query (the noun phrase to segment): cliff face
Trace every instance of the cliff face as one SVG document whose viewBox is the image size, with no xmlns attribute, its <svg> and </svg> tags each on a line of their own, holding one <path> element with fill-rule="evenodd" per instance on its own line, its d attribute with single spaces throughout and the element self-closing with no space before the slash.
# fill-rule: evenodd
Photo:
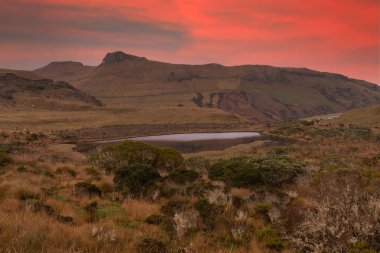
<svg viewBox="0 0 380 253">
<path fill-rule="evenodd" d="M 67 73 L 67 64 L 55 63 L 54 68 L 50 65 L 34 71 L 35 73 L 51 79 L 68 81 L 76 87 L 88 93 L 97 97 L 111 106 L 128 107 L 140 106 L 147 107 L 160 105 L 165 106 L 175 106 L 179 104 L 188 107 L 217 108 L 238 114 L 254 122 L 267 122 L 286 119 L 300 118 L 323 114 L 339 112 L 380 103 L 380 88 L 376 85 L 363 81 L 352 79 L 342 75 L 315 71 L 303 68 L 283 68 L 255 65 L 248 65 L 228 67 L 217 64 L 194 65 L 174 64 L 152 61 L 145 58 L 131 55 L 121 52 L 114 52 L 106 55 L 100 65 L 96 67 L 83 66 L 76 68 L 70 67 L 70 74 Z"/>
<path fill-rule="evenodd" d="M 143 61 L 148 60 L 144 57 L 140 57 L 124 53 L 125 52 L 118 51 L 117 52 L 109 53 L 106 54 L 102 61 L 102 64 L 107 64 L 116 62 L 129 61 Z"/>
</svg>

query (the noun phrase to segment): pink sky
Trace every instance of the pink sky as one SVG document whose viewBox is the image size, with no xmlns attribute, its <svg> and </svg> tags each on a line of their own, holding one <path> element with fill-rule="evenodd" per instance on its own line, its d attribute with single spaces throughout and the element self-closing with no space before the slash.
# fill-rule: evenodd
<svg viewBox="0 0 380 253">
<path fill-rule="evenodd" d="M 119 50 L 151 59 L 176 63 L 199 64 L 217 62 L 225 65 L 262 64 L 277 66 L 306 67 L 322 71 L 334 72 L 380 84 L 379 48 L 380 44 L 380 0 L 283 0 L 163 0 L 159 1 L 147 0 L 115 0 L 111 1 L 87 0 L 5 0 L 0 11 L 0 68 L 31 69 L 41 67 L 51 61 L 64 60 L 74 60 L 90 65 L 98 65 L 106 53 Z"/>
</svg>

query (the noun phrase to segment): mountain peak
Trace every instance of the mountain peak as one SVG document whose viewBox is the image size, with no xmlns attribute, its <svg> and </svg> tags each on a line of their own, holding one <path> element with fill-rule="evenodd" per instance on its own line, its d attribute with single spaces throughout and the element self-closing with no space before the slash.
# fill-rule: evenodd
<svg viewBox="0 0 380 253">
<path fill-rule="evenodd" d="M 115 51 L 117 52 L 107 53 L 107 54 L 103 59 L 102 64 L 105 64 L 114 62 L 129 61 L 143 61 L 148 60 L 144 57 L 140 57 L 124 53 L 125 52 L 119 51 Z"/>
</svg>

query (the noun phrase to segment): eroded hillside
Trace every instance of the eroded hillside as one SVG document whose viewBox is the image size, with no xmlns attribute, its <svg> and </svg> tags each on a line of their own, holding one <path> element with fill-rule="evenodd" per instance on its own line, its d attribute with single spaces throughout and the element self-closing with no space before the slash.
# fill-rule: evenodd
<svg viewBox="0 0 380 253">
<path fill-rule="evenodd" d="M 331 113 L 342 112 L 352 109 L 380 103 L 380 88 L 376 85 L 337 74 L 320 72 L 302 68 L 280 68 L 268 66 L 248 65 L 228 67 L 217 64 L 195 65 L 172 64 L 154 61 L 120 52 L 108 53 L 100 65 L 96 67 L 86 66 L 80 63 L 68 62 L 55 62 L 35 71 L 39 75 L 57 80 L 69 81 L 75 86 L 100 99 L 110 106 L 125 107 L 177 106 L 209 108 L 217 108 L 238 114 L 255 123 L 260 123 L 286 119 L 300 118 Z"/>
</svg>

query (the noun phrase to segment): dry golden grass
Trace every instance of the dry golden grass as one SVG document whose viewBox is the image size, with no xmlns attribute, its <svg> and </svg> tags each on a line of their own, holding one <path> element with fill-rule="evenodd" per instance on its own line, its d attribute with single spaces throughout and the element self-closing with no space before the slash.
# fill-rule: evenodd
<svg viewBox="0 0 380 253">
<path fill-rule="evenodd" d="M 217 160 L 223 158 L 228 158 L 236 156 L 247 156 L 252 155 L 256 153 L 257 149 L 261 148 L 266 144 L 269 142 L 267 141 L 258 140 L 251 143 L 238 145 L 227 148 L 225 150 L 215 151 L 202 151 L 202 152 L 183 154 L 186 159 L 193 157 L 199 157 L 199 156 L 207 158 L 211 160 Z"/>
<path fill-rule="evenodd" d="M 160 214 L 160 207 L 170 199 L 164 199 L 154 202 L 150 200 L 126 198 L 115 201 L 111 194 L 98 197 L 74 194 L 74 184 L 79 181 L 88 181 L 100 187 L 103 183 L 112 184 L 112 175 L 106 175 L 102 172 L 98 180 L 94 179 L 84 170 L 91 165 L 85 158 L 77 154 L 70 145 L 52 145 L 52 140 L 47 138 L 26 146 L 26 151 L 12 155 L 15 162 L 4 169 L 0 175 L 0 252 L 76 252 L 98 252 L 136 252 L 136 244 L 143 238 L 148 236 L 167 242 L 171 241 L 170 247 L 186 246 L 191 245 L 199 253 L 219 252 L 221 253 L 270 252 L 253 237 L 245 245 L 228 248 L 222 243 L 230 234 L 229 223 L 218 224 L 213 232 L 208 234 L 203 231 L 199 231 L 185 240 L 176 238 L 173 243 L 166 232 L 159 226 L 146 224 L 144 220 L 152 214 Z M 287 154 L 302 161 L 317 162 L 329 156 L 354 159 L 362 159 L 375 156 L 380 154 L 380 148 L 378 143 L 371 141 L 330 138 L 305 138 L 301 141 L 289 144 L 294 149 Z M 236 155 L 273 152 L 273 147 L 261 140 L 250 144 L 241 145 L 222 151 L 191 154 L 196 156 L 201 155 L 214 159 Z M 19 190 L 36 193 L 44 204 L 53 208 L 57 214 L 73 217 L 73 223 L 60 223 L 55 216 L 40 212 L 28 211 L 25 201 L 19 199 Z M 120 212 L 101 217 L 93 222 L 89 222 L 84 211 L 84 207 L 95 200 L 101 207 L 114 206 L 118 207 Z M 96 236 L 92 236 L 93 227 L 107 231 L 115 231 L 117 240 L 100 239 Z M 233 196 L 244 198 L 251 196 L 255 191 L 239 188 L 233 188 L 229 190 Z M 76 178 L 66 174 L 61 177 L 55 174 L 56 169 L 64 166 L 70 167 L 77 172 Z M 263 220 L 253 215 L 247 221 L 255 230 L 265 225 Z M 185 200 L 193 203 L 200 198 L 184 196 L 177 194 L 172 199 Z M 21 172 L 16 169 L 22 164 L 37 170 L 37 172 Z M 56 176 L 52 177 L 38 171 L 49 171 Z M 214 185 L 224 188 L 224 183 L 214 181 Z M 42 189 L 54 189 L 53 194 L 48 194 Z M 22 140 L 25 136 L 21 135 L 16 138 Z M 224 217 L 232 221 L 234 217 Z M 287 250 L 282 252 L 291 252 Z"/>
<path fill-rule="evenodd" d="M 7 130 L 16 130 L 29 129 L 34 131 L 72 129 L 77 129 L 85 127 L 98 127 L 110 125 L 120 125 L 125 124 L 127 125 L 140 124 L 223 124 L 246 123 L 246 120 L 238 116 L 217 109 L 213 109 L 190 107 L 151 107 L 147 108 L 124 109 L 122 110 L 106 108 L 80 111 L 43 111 L 39 110 L 19 111 L 6 111 L 2 110 L 0 113 L 0 129 Z"/>
<path fill-rule="evenodd" d="M 147 217 L 153 214 L 159 214 L 159 210 L 161 205 L 162 205 L 162 202 L 155 203 L 150 201 L 148 201 L 141 199 L 136 199 L 128 198 L 123 201 L 122 206 L 124 209 L 128 218 L 134 220 L 140 221 L 144 221 Z"/>
</svg>

